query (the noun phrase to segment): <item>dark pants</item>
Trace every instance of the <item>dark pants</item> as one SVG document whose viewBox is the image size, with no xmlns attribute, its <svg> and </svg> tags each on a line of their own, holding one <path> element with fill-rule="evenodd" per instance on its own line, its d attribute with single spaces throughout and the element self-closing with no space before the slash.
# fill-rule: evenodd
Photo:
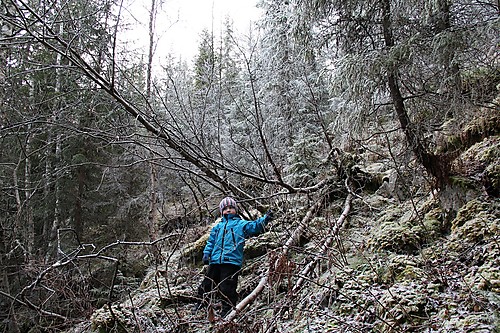
<svg viewBox="0 0 500 333">
<path fill-rule="evenodd" d="M 238 300 L 238 295 L 236 291 L 237 287 L 237 282 L 241 267 L 236 265 L 228 264 L 212 264 L 209 265 L 204 279 L 198 289 L 198 296 L 204 305 L 208 305 L 207 294 L 217 288 L 220 293 L 223 311 L 235 306 Z"/>
</svg>

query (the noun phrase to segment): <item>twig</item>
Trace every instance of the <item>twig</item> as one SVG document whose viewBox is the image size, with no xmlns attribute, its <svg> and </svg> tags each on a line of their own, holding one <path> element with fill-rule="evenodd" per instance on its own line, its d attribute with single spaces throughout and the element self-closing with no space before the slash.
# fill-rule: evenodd
<svg viewBox="0 0 500 333">
<path fill-rule="evenodd" d="M 118 271 L 119 261 L 120 260 L 116 260 L 112 279 L 110 288 L 108 297 L 108 301 L 111 302 L 112 300 L 112 296 L 115 284 Z"/>
<path fill-rule="evenodd" d="M 148 246 L 153 245 L 166 239 L 174 236 L 178 236 L 180 234 L 170 234 L 151 242 L 133 242 L 117 241 L 104 247 L 95 253 L 86 255 L 77 255 L 71 258 L 64 260 L 59 260 L 49 266 L 39 273 L 35 280 L 26 286 L 15 296 L 13 296 L 4 292 L 0 291 L 0 295 L 5 296 L 24 306 L 34 309 L 40 313 L 40 314 L 67 320 L 66 316 L 44 310 L 39 306 L 35 305 L 25 298 L 25 293 L 29 290 L 34 288 L 39 285 L 45 276 L 52 270 L 63 267 L 78 260 L 85 259 L 97 258 L 112 261 L 118 263 L 118 259 L 113 257 L 102 255 L 103 252 L 115 246 L 121 245 L 136 246 Z M 111 294 L 113 289 L 113 285 L 110 291 L 109 297 L 111 300 Z M 75 252 L 78 253 L 81 249 Z M 24 301 L 20 300 L 24 298 Z"/>
<path fill-rule="evenodd" d="M 68 318 L 59 314 L 52 312 L 44 310 L 30 302 L 29 300 L 25 299 L 25 301 L 23 301 L 18 298 L 11 295 L 0 290 L 0 295 L 1 295 L 10 299 L 22 305 L 35 310 L 41 314 L 44 315 L 58 318 L 63 320 L 67 320 Z"/>
<path fill-rule="evenodd" d="M 79 259 L 95 258 L 96 257 L 104 258 L 101 254 L 106 251 L 113 247 L 121 245 L 132 246 L 151 246 L 174 236 L 178 236 L 182 234 L 176 233 L 174 234 L 170 234 L 153 241 L 149 242 L 138 242 L 122 241 L 118 240 L 115 242 L 107 245 L 100 249 L 98 252 L 86 255 L 77 256 L 76 258 Z"/>
<path fill-rule="evenodd" d="M 130 292 L 128 292 L 128 296 L 131 304 L 131 309 L 133 316 L 134 320 L 139 331 L 141 333 L 143 332 L 141 328 L 141 326 L 136 314 L 135 309 L 135 308 L 132 296 L 131 296 Z"/>
</svg>

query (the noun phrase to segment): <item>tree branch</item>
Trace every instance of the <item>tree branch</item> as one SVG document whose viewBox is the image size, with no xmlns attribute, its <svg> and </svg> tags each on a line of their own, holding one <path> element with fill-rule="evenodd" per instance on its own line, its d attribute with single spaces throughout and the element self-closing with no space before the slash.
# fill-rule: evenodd
<svg viewBox="0 0 500 333">
<path fill-rule="evenodd" d="M 329 235 L 324 242 L 316 255 L 313 260 L 309 262 L 299 274 L 299 278 L 292 289 L 292 294 L 295 294 L 299 290 L 303 283 L 305 278 L 314 268 L 317 264 L 325 255 L 329 247 L 340 230 L 346 218 L 350 211 L 351 207 L 351 203 L 353 198 L 353 195 L 350 191 L 345 200 L 343 212 L 337 220 L 334 226 Z"/>
</svg>

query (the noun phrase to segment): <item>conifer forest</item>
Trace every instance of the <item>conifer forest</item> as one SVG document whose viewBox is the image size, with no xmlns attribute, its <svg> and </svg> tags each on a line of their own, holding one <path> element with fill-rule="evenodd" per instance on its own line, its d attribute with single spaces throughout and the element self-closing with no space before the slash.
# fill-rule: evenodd
<svg viewBox="0 0 500 333">
<path fill-rule="evenodd" d="M 141 23 L 147 30 L 141 48 L 126 39 L 131 27 L 124 19 L 131 1 L 99 0 L 0 0 L 0 332 L 27 333 L 55 332 L 78 333 L 129 332 L 367 332 L 500 332 L 500 2 L 496 0 L 256 0 L 262 16 L 244 31 L 237 30 L 229 17 L 220 30 L 200 30 L 196 54 L 191 60 L 164 54 L 159 66 L 157 49 L 165 42 L 158 27 L 167 25 L 162 6 L 170 0 L 143 0 L 148 13 Z M 262 234 L 248 239 L 238 282 L 238 302 L 227 316 L 219 316 L 220 299 L 214 291 L 203 311 L 191 311 L 206 268 L 201 259 L 209 233 L 220 214 L 218 204 L 226 195 L 235 198 L 242 218 L 253 221 L 272 209 L 273 219 Z"/>
</svg>

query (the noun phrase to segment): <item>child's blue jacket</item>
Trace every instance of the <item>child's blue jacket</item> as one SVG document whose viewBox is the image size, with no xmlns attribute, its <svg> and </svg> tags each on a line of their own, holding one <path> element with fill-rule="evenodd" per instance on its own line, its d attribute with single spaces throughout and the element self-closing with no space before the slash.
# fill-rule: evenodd
<svg viewBox="0 0 500 333">
<path fill-rule="evenodd" d="M 243 262 L 243 255 L 245 240 L 251 236 L 255 236 L 263 232 L 264 228 L 267 223 L 265 216 L 253 221 L 242 220 L 238 214 L 228 214 L 222 216 L 221 220 L 212 229 L 203 252 L 210 257 L 210 264 L 233 264 L 241 267 Z"/>
</svg>

